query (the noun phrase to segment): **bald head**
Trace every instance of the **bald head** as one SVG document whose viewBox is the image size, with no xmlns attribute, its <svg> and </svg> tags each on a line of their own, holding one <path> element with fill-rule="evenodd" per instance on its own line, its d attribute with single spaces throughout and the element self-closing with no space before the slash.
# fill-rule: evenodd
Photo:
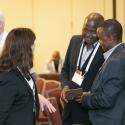
<svg viewBox="0 0 125 125">
<path fill-rule="evenodd" d="M 52 60 L 57 61 L 59 61 L 60 57 L 60 52 L 58 51 L 54 51 L 52 54 Z"/>
</svg>

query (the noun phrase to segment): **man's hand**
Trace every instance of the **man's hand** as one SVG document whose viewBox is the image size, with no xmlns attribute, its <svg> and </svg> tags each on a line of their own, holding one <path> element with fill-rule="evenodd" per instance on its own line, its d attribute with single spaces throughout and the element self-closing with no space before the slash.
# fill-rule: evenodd
<svg viewBox="0 0 125 125">
<path fill-rule="evenodd" d="M 64 87 L 61 94 L 61 99 L 63 99 L 67 104 L 68 102 L 68 100 L 66 98 L 66 91 L 70 89 L 69 88 L 68 86 L 64 86 Z"/>
<path fill-rule="evenodd" d="M 79 103 L 81 103 L 84 97 L 90 95 L 92 93 L 89 91 L 87 92 L 83 92 L 83 94 L 76 97 L 75 98 L 74 100 L 78 102 Z"/>
</svg>

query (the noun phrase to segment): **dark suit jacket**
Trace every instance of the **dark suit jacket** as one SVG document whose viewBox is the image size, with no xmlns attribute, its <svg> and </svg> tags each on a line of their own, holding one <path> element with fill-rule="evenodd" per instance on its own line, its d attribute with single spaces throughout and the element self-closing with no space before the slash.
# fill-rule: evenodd
<svg viewBox="0 0 125 125">
<path fill-rule="evenodd" d="M 87 97 L 83 98 L 83 106 L 91 109 L 89 113 L 91 122 L 94 124 L 92 125 L 125 125 L 125 47 L 122 43 L 122 45 L 118 46 L 108 59 L 104 64 L 102 67 L 95 80 L 92 87 L 92 95 Z"/>
<path fill-rule="evenodd" d="M 33 93 L 30 87 L 23 77 L 19 72 L 18 70 L 12 70 L 14 71 L 6 72 L 0 72 L 0 125 L 35 125 L 35 121 L 37 116 L 38 116 L 39 108 L 39 104 L 37 90 L 35 91 L 36 105 L 36 115 L 34 115 L 33 110 L 34 104 L 34 100 Z M 35 88 L 36 90 L 36 85 Z"/>
<path fill-rule="evenodd" d="M 83 42 L 83 40 L 82 36 L 78 35 L 79 36 L 73 36 L 71 39 L 66 55 L 64 63 L 61 74 L 61 80 L 62 86 L 63 88 L 66 84 L 67 85 L 71 88 L 78 88 L 81 86 L 79 86 L 75 83 L 71 81 L 72 78 L 76 69 L 77 62 L 79 54 L 80 49 Z M 64 112 L 63 117 L 65 119 L 71 119 L 71 115 L 73 119 L 71 120 L 74 121 L 76 123 L 88 123 L 89 121 L 88 114 L 88 110 L 82 108 L 81 104 L 76 103 L 78 102 L 72 101 L 68 101 L 70 102 L 66 104 L 64 108 Z M 96 74 L 98 70 L 102 64 L 104 60 L 103 56 L 103 52 L 101 48 L 102 47 L 100 47 L 97 52 L 93 60 L 89 70 L 87 74 L 86 73 L 85 78 L 83 82 L 81 87 L 82 87 L 84 91 L 89 91 L 90 89 Z M 84 73 L 85 68 L 84 66 L 85 64 L 86 66 L 86 61 L 85 63 L 83 66 L 82 70 Z"/>
</svg>

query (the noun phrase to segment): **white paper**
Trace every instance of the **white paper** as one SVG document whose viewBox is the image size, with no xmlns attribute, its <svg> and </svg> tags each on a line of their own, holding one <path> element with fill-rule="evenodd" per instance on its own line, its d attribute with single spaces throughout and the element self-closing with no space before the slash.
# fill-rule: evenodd
<svg viewBox="0 0 125 125">
<path fill-rule="evenodd" d="M 75 72 L 73 77 L 72 80 L 74 82 L 80 86 L 81 86 L 81 85 L 83 81 L 83 76 L 80 76 L 82 75 L 77 73 L 77 72 Z"/>
</svg>

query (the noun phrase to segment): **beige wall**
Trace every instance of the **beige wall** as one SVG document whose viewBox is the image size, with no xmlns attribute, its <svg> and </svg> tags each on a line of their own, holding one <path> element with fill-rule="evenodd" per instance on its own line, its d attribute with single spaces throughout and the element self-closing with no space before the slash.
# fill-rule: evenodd
<svg viewBox="0 0 125 125">
<path fill-rule="evenodd" d="M 112 16 L 112 0 L 93 0 L 95 1 L 89 0 L 71 0 L 72 2 L 72 23 L 73 21 L 72 29 L 72 33 L 75 34 L 79 34 L 81 31 L 81 29 L 83 25 L 84 20 L 87 15 L 92 12 L 98 12 L 104 16 L 106 18 L 104 19 L 111 18 Z"/>
<path fill-rule="evenodd" d="M 70 1 L 68 0 L 53 0 L 50 5 L 50 0 L 34 0 L 34 28 L 37 34 L 37 39 L 35 55 L 35 67 L 39 67 L 40 68 L 36 68 L 40 71 L 38 72 L 42 72 L 42 69 L 45 62 L 51 55 L 51 54 L 54 50 L 58 50 L 60 51 L 62 56 L 64 57 L 66 49 L 68 45 L 67 40 L 68 42 L 71 35 L 70 24 Z"/>
<path fill-rule="evenodd" d="M 58 50 L 60 51 L 63 58 L 64 58 L 66 50 L 68 46 L 69 42 L 70 39 L 73 34 L 80 34 L 84 19 L 90 12 L 98 12 L 104 15 L 105 19 L 112 18 L 112 0 L 59 0 L 52 0 L 54 1 L 46 0 L 10 0 L 12 1 L 6 0 L 0 0 L 0 10 L 1 10 L 5 13 L 6 19 L 6 30 L 8 31 L 15 27 L 22 27 L 20 26 L 28 27 L 32 28 L 35 32 L 37 36 L 35 53 L 34 57 L 34 66 L 37 72 L 40 73 L 42 72 L 42 68 L 44 64 L 44 63 L 51 55 L 51 54 L 54 50 Z M 120 22 L 121 20 L 121 22 L 124 27 L 124 4 L 124 0 L 119 0 L 118 4 L 116 5 L 121 8 L 117 10 L 117 17 Z"/>
<path fill-rule="evenodd" d="M 10 0 L 12 1 L 6 0 L 0 0 L 0 10 L 3 11 L 4 15 L 5 13 L 6 23 L 6 30 L 8 31 L 15 27 L 19 27 L 17 26 L 22 27 L 20 26 L 28 27 L 32 27 L 32 0 Z"/>
<path fill-rule="evenodd" d="M 121 25 L 122 23 L 123 29 L 125 31 L 125 4 L 125 0 L 116 0 L 117 6 L 117 11 L 116 15 L 118 15 L 116 17 L 119 22 L 120 20 Z M 123 41 L 125 41 L 125 32 L 124 32 L 123 31 L 124 36 L 123 34 Z"/>
</svg>

